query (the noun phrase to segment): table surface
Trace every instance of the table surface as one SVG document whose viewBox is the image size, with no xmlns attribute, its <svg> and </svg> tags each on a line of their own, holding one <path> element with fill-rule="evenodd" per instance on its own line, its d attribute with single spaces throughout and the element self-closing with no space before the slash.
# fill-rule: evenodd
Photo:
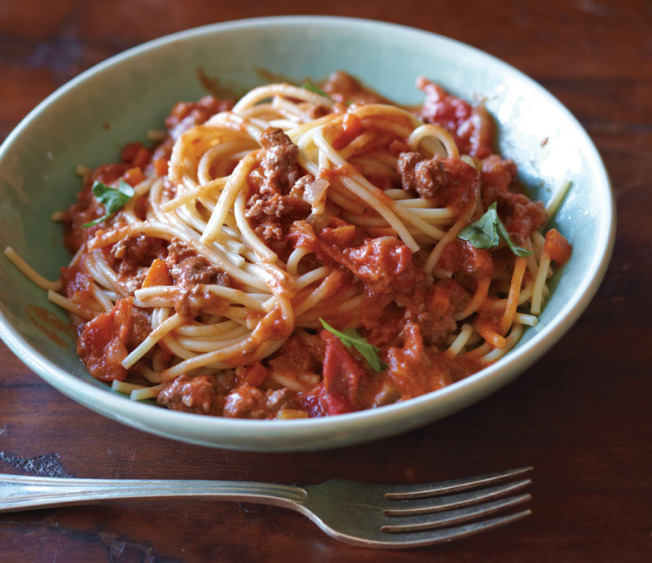
<svg viewBox="0 0 652 563">
<path fill-rule="evenodd" d="M 648 320 L 652 309 L 652 220 L 652 13 L 652 3 L 646 1 L 554 0 L 443 2 L 391 1 L 274 2 L 273 10 L 261 2 L 219 3 L 206 0 L 114 0 L 110 2 L 2 0 L 0 12 L 0 140 L 44 97 L 86 68 L 129 47 L 175 31 L 208 23 L 248 17 L 310 13 L 364 17 L 410 25 L 455 38 L 502 58 L 542 83 L 578 117 L 600 150 L 612 179 L 620 220 L 614 256 L 598 294 L 579 321 L 552 351 L 509 386 L 457 415 L 404 435 L 358 446 L 313 453 L 267 454 L 208 449 L 169 441 L 114 423 L 76 404 L 49 387 L 0 344 L 0 470 L 9 473 L 115 478 L 245 479 L 289 483 L 314 483 L 333 478 L 349 478 L 393 483 L 435 480 L 533 464 L 532 517 L 496 531 L 440 546 L 397 552 L 382 552 L 351 547 L 330 539 L 305 517 L 283 508 L 201 501 L 141 502 L 46 510 L 0 516 L 0 544 L 5 561 L 294 561 L 298 554 L 310 561 L 557 561 L 644 561 L 651 552 L 652 509 L 650 449 L 652 334 Z"/>
</svg>

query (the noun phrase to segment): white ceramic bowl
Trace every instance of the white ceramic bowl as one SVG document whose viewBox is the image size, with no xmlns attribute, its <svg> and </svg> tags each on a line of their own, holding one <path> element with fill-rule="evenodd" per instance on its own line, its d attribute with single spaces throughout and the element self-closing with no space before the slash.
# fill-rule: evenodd
<svg viewBox="0 0 652 563">
<path fill-rule="evenodd" d="M 608 177 L 594 145 L 574 117 L 547 91 L 512 67 L 480 51 L 444 37 L 387 23 L 328 17 L 281 17 L 230 22 L 186 31 L 134 48 L 90 69 L 51 95 L 27 116 L 0 148 L 0 246 L 11 245 L 46 277 L 58 278 L 58 269 L 70 260 L 61 241 L 60 227 L 49 220 L 50 214 L 72 202 L 80 186 L 74 171 L 77 163 L 92 167 L 118 159 L 119 147 L 132 140 L 144 140 L 147 129 L 158 128 L 176 100 L 194 100 L 205 94 L 197 73 L 219 79 L 220 85 L 242 92 L 263 82 L 260 69 L 296 80 L 325 78 L 333 69 L 346 70 L 385 96 L 400 103 L 417 104 L 424 98 L 415 86 L 416 76 L 425 75 L 464 99 L 483 98 L 499 125 L 501 153 L 515 160 L 532 197 L 546 201 L 564 177 L 572 180 L 572 188 L 553 222 L 573 245 L 573 257 L 553 281 L 553 290 L 537 327 L 527 330 L 519 346 L 495 364 L 451 386 L 416 399 L 378 409 L 329 418 L 282 421 L 235 420 L 174 412 L 149 404 L 133 402 L 90 377 L 76 355 L 74 332 L 60 329 L 68 324 L 67 317 L 2 256 L 0 295 L 0 334 L 11 349 L 36 373 L 67 396 L 108 417 L 145 431 L 194 444 L 249 450 L 290 450 L 330 448 L 396 434 L 451 414 L 492 393 L 529 367 L 568 330 L 587 306 L 602 279 L 611 253 L 615 228 L 614 207 Z"/>
</svg>

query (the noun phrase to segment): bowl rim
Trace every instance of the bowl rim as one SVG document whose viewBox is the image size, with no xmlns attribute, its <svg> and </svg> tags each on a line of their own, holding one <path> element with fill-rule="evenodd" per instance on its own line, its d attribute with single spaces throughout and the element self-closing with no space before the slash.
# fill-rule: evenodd
<svg viewBox="0 0 652 563">
<path fill-rule="evenodd" d="M 357 437 L 371 431 L 381 419 L 388 430 L 377 437 L 388 436 L 431 422 L 433 417 L 423 416 L 433 409 L 454 403 L 445 416 L 463 408 L 501 387 L 526 370 L 556 343 L 578 319 L 596 293 L 605 275 L 613 250 L 616 228 L 615 200 L 608 174 L 597 148 L 580 123 L 560 101 L 534 80 L 511 65 L 486 52 L 457 40 L 424 30 L 378 20 L 332 16 L 305 16 L 297 15 L 241 19 L 204 25 L 163 36 L 125 50 L 87 69 L 57 89 L 30 111 L 10 133 L 0 147 L 0 166 L 5 155 L 12 145 L 53 102 L 67 95 L 90 78 L 117 64 L 143 55 L 171 43 L 235 30 L 306 25 L 359 27 L 417 36 L 443 42 L 489 61 L 504 72 L 526 82 L 560 111 L 585 142 L 595 174 L 604 193 L 605 206 L 600 209 L 601 222 L 610 227 L 600 231 L 600 239 L 595 243 L 596 252 L 581 283 L 558 313 L 529 340 L 497 362 L 462 380 L 444 388 L 413 399 L 379 408 L 329 417 L 271 421 L 215 417 L 172 411 L 161 407 L 135 401 L 84 381 L 56 365 L 24 339 L 0 308 L 0 336 L 19 359 L 48 383 L 67 396 L 93 410 L 120 422 L 165 437 L 205 446 L 247 450 L 286 451 L 306 448 L 305 439 L 312 437 L 324 439 L 329 447 L 365 441 L 365 437 L 347 441 L 345 437 L 335 442 L 332 437 L 346 432 L 353 423 Z M 280 447 L 268 447 L 247 443 L 241 436 L 260 433 L 268 440 L 284 442 Z M 203 428 L 195 440 L 169 430 L 171 426 Z M 128 418 L 142 411 L 137 421 Z M 318 443 L 309 449 L 321 449 Z M 397 431 L 390 431 L 394 423 Z"/>
</svg>

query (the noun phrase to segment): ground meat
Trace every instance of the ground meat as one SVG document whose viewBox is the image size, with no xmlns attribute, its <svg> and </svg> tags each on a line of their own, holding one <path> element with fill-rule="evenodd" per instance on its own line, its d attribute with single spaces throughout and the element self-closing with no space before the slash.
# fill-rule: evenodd
<svg viewBox="0 0 652 563">
<path fill-rule="evenodd" d="M 420 153 L 414 152 L 404 152 L 399 156 L 398 163 L 398 168 L 400 175 L 403 189 L 417 194 L 423 198 L 430 198 L 434 197 L 437 190 L 441 187 L 446 185 L 448 180 L 443 163 L 437 159 L 426 159 Z"/>
<path fill-rule="evenodd" d="M 307 335 L 300 339 L 297 335 L 292 335 L 273 357 L 269 361 L 269 370 L 274 375 L 278 375 L 284 378 L 294 380 L 298 386 L 304 385 L 302 377 L 308 374 L 314 374 L 321 371 L 321 366 L 324 354 L 324 342 L 316 336 L 311 335 Z"/>
<path fill-rule="evenodd" d="M 230 100 L 223 100 L 217 99 L 212 96 L 206 96 L 195 102 L 179 102 L 174 106 L 165 122 L 167 128 L 172 139 L 176 140 L 186 131 L 196 125 L 204 123 L 208 118 L 217 113 L 230 110 L 233 106 L 234 102 Z"/>
<path fill-rule="evenodd" d="M 248 207 L 245 212 L 245 216 L 254 226 L 255 232 L 266 241 L 281 241 L 289 226 L 296 220 L 303 220 L 310 214 L 311 206 L 302 199 L 289 195 L 282 195 L 275 193 L 270 196 L 257 194 L 253 195 L 247 203 Z"/>
<path fill-rule="evenodd" d="M 198 285 L 182 287 L 178 288 L 173 297 L 173 301 L 176 312 L 185 317 L 195 317 L 202 312 L 207 312 L 216 315 L 225 315 L 229 309 L 229 300 L 213 293 L 204 285 L 198 284 Z"/>
<path fill-rule="evenodd" d="M 456 276 L 478 278 L 492 276 L 494 265 L 491 253 L 488 250 L 475 248 L 470 242 L 460 239 L 456 239 L 446 245 L 437 264 L 439 268 L 453 272 Z"/>
<path fill-rule="evenodd" d="M 129 235 L 117 242 L 111 249 L 111 254 L 113 258 L 120 261 L 120 265 L 123 270 L 134 269 L 141 266 L 149 266 L 155 258 L 160 258 L 165 257 L 167 244 L 164 240 L 142 234 L 136 235 Z"/>
<path fill-rule="evenodd" d="M 152 331 L 151 320 L 151 315 L 150 311 L 136 307 L 132 307 L 131 312 L 131 329 L 126 344 L 129 351 L 133 350 L 147 338 Z"/>
<path fill-rule="evenodd" d="M 260 142 L 265 151 L 261 164 L 262 173 L 250 177 L 250 192 L 246 205 L 245 215 L 257 235 L 266 241 L 275 252 L 284 256 L 287 245 L 283 239 L 291 225 L 297 220 L 305 219 L 311 213 L 311 205 L 302 198 L 305 184 L 315 179 L 311 175 L 302 176 L 298 161 L 298 148 L 280 128 L 267 128 L 261 136 Z"/>
<path fill-rule="evenodd" d="M 510 160 L 502 160 L 498 155 L 492 155 L 483 160 L 481 176 L 482 184 L 483 204 L 486 208 L 493 203 L 497 203 L 499 215 L 505 222 L 508 231 L 521 243 L 531 235 L 532 231 L 541 227 L 548 218 L 544 207 L 540 202 L 531 201 L 526 195 L 514 191 L 520 187 L 516 183 L 517 169 L 515 163 Z"/>
<path fill-rule="evenodd" d="M 291 140 L 288 136 L 281 128 L 269 127 L 264 130 L 259 140 L 260 144 L 264 149 L 269 150 L 279 146 L 294 146 Z"/>
<path fill-rule="evenodd" d="M 168 256 L 166 261 L 170 275 L 175 284 L 184 288 L 189 288 L 198 284 L 214 284 L 230 286 L 228 275 L 222 272 L 205 258 L 199 255 L 193 250 L 178 240 L 174 240 L 168 247 Z"/>
<path fill-rule="evenodd" d="M 225 400 L 223 395 L 218 392 L 218 387 L 215 377 L 204 374 L 191 377 L 184 374 L 169 383 L 159 392 L 157 400 L 159 404 L 172 410 L 201 414 L 221 416 Z"/>
<path fill-rule="evenodd" d="M 141 288 L 148 271 L 155 259 L 165 257 L 167 253 L 166 249 L 167 241 L 142 234 L 129 235 L 119 241 L 111 247 L 106 249 L 105 254 L 108 264 L 118 273 L 118 282 L 128 293 L 132 293 L 136 290 Z"/>
<path fill-rule="evenodd" d="M 168 254 L 166 264 L 171 278 L 178 291 L 174 299 L 175 308 L 178 313 L 184 316 L 196 316 L 201 308 L 222 309 L 226 301 L 205 291 L 204 285 L 219 285 L 232 288 L 234 284 L 230 276 L 212 264 L 205 258 L 199 255 L 192 249 L 180 241 L 174 239 L 168 247 Z"/>
<path fill-rule="evenodd" d="M 285 408 L 298 408 L 293 398 L 293 393 L 287 389 L 271 390 L 264 391 L 245 382 L 234 390 L 227 396 L 223 412 L 223 416 L 233 418 L 249 418 L 258 419 L 273 418 L 277 415 L 279 411 Z"/>
<path fill-rule="evenodd" d="M 280 128 L 267 128 L 260 137 L 260 144 L 265 150 L 261 164 L 265 178 L 264 183 L 260 190 L 261 194 L 287 194 L 294 184 L 301 176 L 298 160 L 299 149 Z"/>
<path fill-rule="evenodd" d="M 173 264 L 171 271 L 171 275 L 177 285 L 188 286 L 199 284 L 210 284 L 215 282 L 219 274 L 219 269 L 211 264 L 204 258 L 200 256 L 192 256 L 182 260 L 181 262 Z"/>
<path fill-rule="evenodd" d="M 506 192 L 508 188 L 516 178 L 517 174 L 517 168 L 515 164 L 511 159 L 503 160 L 497 155 L 491 155 L 482 161 L 481 179 L 483 187 L 483 196 L 488 199 L 489 203 L 495 201 L 496 194 Z"/>
<path fill-rule="evenodd" d="M 542 203 L 530 200 L 526 195 L 517 193 L 507 192 L 496 198 L 498 211 L 500 216 L 505 219 L 505 225 L 509 233 L 515 237 L 517 243 L 523 243 L 531 234 L 535 230 L 539 229 L 547 220 L 547 214 Z"/>
<path fill-rule="evenodd" d="M 469 202 L 474 201 L 481 185 L 480 174 L 476 168 L 459 159 L 453 159 L 451 158 L 442 160 L 448 180 L 447 188 L 439 191 L 437 206 L 453 207 L 458 210 L 464 209 Z"/>
<path fill-rule="evenodd" d="M 448 337 L 457 329 L 457 323 L 453 317 L 454 313 L 462 309 L 470 300 L 469 296 L 460 284 L 451 279 L 444 279 L 433 285 L 428 292 L 425 312 L 417 317 L 416 321 L 419 325 L 421 334 L 425 344 L 444 346 Z"/>
<path fill-rule="evenodd" d="M 341 71 L 333 71 L 330 75 L 326 82 L 322 85 L 322 89 L 334 100 L 341 103 L 387 103 L 387 100 L 374 92 L 363 87 L 360 82 L 350 75 Z"/>
<path fill-rule="evenodd" d="M 398 170 L 400 174 L 401 186 L 404 190 L 417 194 L 421 197 L 435 199 L 433 206 L 438 207 L 452 207 L 459 210 L 472 200 L 480 186 L 480 173 L 476 168 L 459 159 L 448 158 L 444 159 L 433 158 L 427 159 L 417 152 L 402 152 L 398 160 Z"/>
<path fill-rule="evenodd" d="M 289 408 L 294 409 L 298 408 L 293 392 L 286 388 L 273 390 L 268 390 L 266 394 L 266 403 L 267 417 L 275 416 L 282 410 Z"/>
</svg>

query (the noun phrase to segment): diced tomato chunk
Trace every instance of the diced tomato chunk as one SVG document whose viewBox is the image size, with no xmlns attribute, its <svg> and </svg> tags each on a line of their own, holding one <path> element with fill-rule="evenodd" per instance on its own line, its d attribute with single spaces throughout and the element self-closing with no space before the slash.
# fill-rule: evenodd
<svg viewBox="0 0 652 563">
<path fill-rule="evenodd" d="M 61 268 L 62 293 L 67 297 L 74 300 L 84 301 L 93 299 L 92 286 L 92 278 L 88 271 L 77 263 L 73 263 L 72 266 Z"/>
<path fill-rule="evenodd" d="M 544 251 L 549 254 L 552 260 L 561 265 L 565 264 L 570 258 L 572 250 L 571 246 L 565 237 L 559 233 L 556 229 L 553 228 L 547 232 L 545 238 Z"/>
<path fill-rule="evenodd" d="M 131 324 L 132 298 L 121 299 L 109 312 L 99 315 L 84 325 L 78 341 L 77 352 L 92 376 L 101 381 L 110 382 L 115 380 L 124 381 L 127 375 L 127 370 L 122 366 L 122 362 L 128 355 L 126 344 L 130 334 Z"/>
<path fill-rule="evenodd" d="M 348 413 L 356 410 L 356 397 L 360 382 L 365 372 L 359 363 L 347 350 L 338 337 L 327 331 L 322 331 L 321 336 L 326 343 L 323 368 L 323 386 L 320 398 L 320 402 L 324 411 L 329 415 Z"/>
<path fill-rule="evenodd" d="M 347 226 L 327 227 L 322 230 L 320 234 L 321 239 L 327 244 L 336 246 L 339 248 L 347 248 L 354 245 L 356 236 L 356 227 L 353 225 L 345 225 Z"/>
<path fill-rule="evenodd" d="M 343 263 L 358 277 L 363 280 L 376 291 L 386 291 L 398 277 L 409 272 L 412 262 L 412 254 L 408 247 L 399 240 L 392 237 L 381 237 L 379 238 L 365 240 L 363 244 L 357 247 L 345 250 Z"/>
<path fill-rule="evenodd" d="M 495 151 L 493 145 L 493 122 L 483 105 L 473 107 L 467 102 L 449 94 L 438 85 L 424 78 L 419 78 L 417 86 L 426 93 L 426 98 L 421 109 L 421 114 L 426 122 L 438 124 L 447 130 L 453 137 L 461 153 L 474 155 L 480 158 L 484 158 Z"/>
</svg>

